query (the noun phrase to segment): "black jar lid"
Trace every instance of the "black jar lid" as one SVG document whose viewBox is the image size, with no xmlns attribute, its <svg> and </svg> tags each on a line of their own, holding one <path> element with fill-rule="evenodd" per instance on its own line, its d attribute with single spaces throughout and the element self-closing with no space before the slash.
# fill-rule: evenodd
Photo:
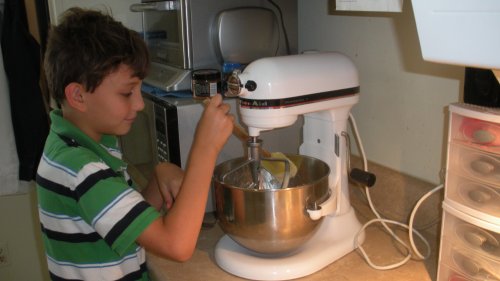
<svg viewBox="0 0 500 281">
<path fill-rule="evenodd" d="M 193 71 L 192 75 L 192 79 L 197 80 L 213 80 L 220 79 L 220 73 L 218 70 L 214 69 L 201 69 Z"/>
</svg>

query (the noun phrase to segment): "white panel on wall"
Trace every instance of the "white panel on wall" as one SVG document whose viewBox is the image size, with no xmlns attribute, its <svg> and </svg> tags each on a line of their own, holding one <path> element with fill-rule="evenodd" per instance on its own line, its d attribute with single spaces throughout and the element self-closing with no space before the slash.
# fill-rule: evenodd
<svg viewBox="0 0 500 281">
<path fill-rule="evenodd" d="M 498 29 L 500 25 L 500 1 L 490 0 L 443 0 L 439 1 L 433 0 L 413 0 L 412 3 L 417 24 L 421 48 L 424 59 L 436 62 L 472 66 L 477 68 L 500 69 L 500 38 Z"/>
</svg>

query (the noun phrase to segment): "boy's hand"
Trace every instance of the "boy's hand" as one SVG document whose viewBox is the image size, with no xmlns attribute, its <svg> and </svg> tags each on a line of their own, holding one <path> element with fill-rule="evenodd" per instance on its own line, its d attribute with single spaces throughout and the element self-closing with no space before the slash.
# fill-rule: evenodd
<svg viewBox="0 0 500 281">
<path fill-rule="evenodd" d="M 149 182 L 147 187 L 142 190 L 141 192 L 145 199 L 147 201 L 158 210 L 160 210 L 165 207 L 170 210 L 179 192 L 184 176 L 184 171 L 179 167 L 174 164 L 166 162 L 164 162 L 157 165 L 154 170 L 152 177 Z"/>
<path fill-rule="evenodd" d="M 202 146 L 206 148 L 213 148 L 215 153 L 218 154 L 222 149 L 227 140 L 232 133 L 234 121 L 234 116 L 228 112 L 231 110 L 229 105 L 223 102 L 222 95 L 218 94 L 205 102 L 205 109 L 199 121 L 194 141 L 194 144 Z"/>
</svg>

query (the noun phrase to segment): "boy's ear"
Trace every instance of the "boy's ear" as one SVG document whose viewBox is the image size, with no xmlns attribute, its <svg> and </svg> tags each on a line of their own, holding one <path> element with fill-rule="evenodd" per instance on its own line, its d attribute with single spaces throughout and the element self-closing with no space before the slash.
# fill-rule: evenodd
<svg viewBox="0 0 500 281">
<path fill-rule="evenodd" d="M 80 84 L 75 82 L 71 82 L 73 83 L 68 84 L 65 89 L 65 95 L 67 102 L 71 107 L 76 109 L 80 111 L 85 111 L 84 92 L 84 87 Z"/>
</svg>

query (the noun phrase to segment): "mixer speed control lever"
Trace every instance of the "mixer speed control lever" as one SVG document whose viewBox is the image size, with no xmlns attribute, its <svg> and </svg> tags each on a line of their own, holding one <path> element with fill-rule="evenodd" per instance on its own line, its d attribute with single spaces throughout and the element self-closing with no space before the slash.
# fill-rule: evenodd
<svg viewBox="0 0 500 281">
<path fill-rule="evenodd" d="M 245 84 L 245 86 L 244 86 L 247 90 L 251 92 L 256 90 L 257 86 L 257 83 L 256 82 L 252 80 L 248 80 Z"/>
<path fill-rule="evenodd" d="M 372 187 L 375 184 L 376 180 L 376 176 L 372 173 L 371 173 L 357 168 L 353 168 L 350 173 L 349 175 L 350 179 L 351 179 L 358 183 L 368 187 Z"/>
</svg>

